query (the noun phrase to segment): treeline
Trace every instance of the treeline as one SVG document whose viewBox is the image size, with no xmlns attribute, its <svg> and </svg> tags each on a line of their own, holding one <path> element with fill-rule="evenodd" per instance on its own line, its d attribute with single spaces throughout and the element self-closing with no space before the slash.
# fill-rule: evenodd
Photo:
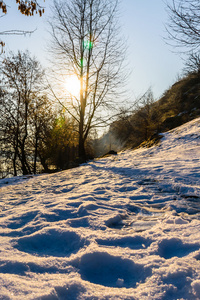
<svg viewBox="0 0 200 300">
<path fill-rule="evenodd" d="M 7 58 L 1 61 L 0 80 L 0 146 L 0 177 L 34 174 L 70 168 L 79 164 L 79 151 L 78 147 L 79 139 L 79 130 L 78 125 L 73 118 L 70 118 L 63 106 L 53 103 L 50 99 L 48 86 L 45 80 L 45 73 L 40 63 L 27 52 L 18 52 L 16 55 L 11 53 Z M 138 99 L 133 112 L 122 112 L 118 114 L 118 118 L 110 126 L 109 132 L 100 139 L 96 140 L 90 136 L 87 140 L 86 147 L 87 158 L 92 158 L 106 153 L 112 150 L 118 150 L 129 147 L 135 148 L 143 144 L 150 146 L 159 140 L 159 133 L 172 129 L 200 115 L 200 76 L 199 61 L 188 68 L 186 75 L 175 83 L 171 88 L 167 90 L 159 100 L 155 101 L 151 88 L 139 99 Z"/>
<path fill-rule="evenodd" d="M 1 177 L 34 174 L 42 172 L 49 172 L 56 169 L 61 169 L 70 167 L 77 157 L 77 143 L 78 135 L 74 124 L 66 115 L 61 108 L 54 106 L 48 97 L 48 89 L 45 83 L 45 77 L 44 72 L 39 62 L 34 58 L 32 58 L 29 52 L 21 53 L 19 51 L 17 55 L 12 54 L 1 62 L 0 81 L 1 79 L 0 100 L 0 142 L 1 146 L 0 151 L 0 171 Z"/>
<path fill-rule="evenodd" d="M 187 69 L 187 73 L 170 88 L 168 89 L 158 101 L 155 101 L 151 89 L 146 92 L 138 101 L 138 104 L 135 109 L 131 114 L 127 113 L 121 114 L 118 119 L 118 120 L 113 123 L 110 128 L 110 133 L 113 139 L 120 140 L 122 148 L 132 147 L 133 148 L 137 147 L 143 143 L 150 146 L 154 143 L 159 140 L 159 133 L 167 131 L 183 124 L 199 116 L 200 116 L 200 74 L 199 63 L 191 65 L 193 66 Z"/>
</svg>

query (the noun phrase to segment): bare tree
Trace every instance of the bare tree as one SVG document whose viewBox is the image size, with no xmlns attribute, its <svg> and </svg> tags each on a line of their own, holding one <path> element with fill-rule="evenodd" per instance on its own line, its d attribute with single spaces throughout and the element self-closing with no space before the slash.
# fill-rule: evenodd
<svg viewBox="0 0 200 300">
<path fill-rule="evenodd" d="M 137 124 L 138 130 L 140 133 L 141 137 L 143 140 L 147 140 L 152 134 L 152 127 L 156 126 L 155 125 L 152 118 L 154 110 L 153 109 L 153 105 L 155 101 L 154 98 L 151 88 L 149 88 L 145 93 L 138 101 L 137 109 L 136 113 L 137 119 Z"/>
<path fill-rule="evenodd" d="M 44 158 L 42 154 L 46 139 L 48 134 L 52 131 L 53 125 L 57 116 L 53 111 L 52 106 L 49 100 L 45 94 L 39 95 L 33 94 L 29 108 L 29 137 L 28 141 L 29 153 L 31 149 L 32 151 L 31 157 L 33 157 L 33 164 L 32 171 L 35 175 L 37 172 L 38 159 L 40 161 L 43 167 L 47 171 L 46 165 L 43 164 Z"/>
<path fill-rule="evenodd" d="M 191 51 L 198 52 L 200 45 L 200 4 L 199 0 L 172 0 L 172 4 L 168 4 L 169 19 L 169 23 L 167 27 L 170 38 L 175 41 L 175 45 L 181 47 L 183 46 L 188 48 L 190 52 Z"/>
<path fill-rule="evenodd" d="M 123 146 L 128 147 L 134 147 L 132 148 L 138 147 L 141 143 L 145 142 L 149 143 L 149 141 L 153 141 L 157 140 L 158 136 L 158 132 L 160 132 L 160 128 L 162 115 L 162 112 L 160 112 L 160 106 L 159 102 L 155 102 L 155 100 L 152 91 L 150 87 L 140 98 L 138 98 L 135 104 L 135 110 L 128 114 L 127 114 L 126 110 L 124 114 L 119 115 L 118 120 L 112 124 L 110 128 L 110 132 L 119 140 L 123 143 Z"/>
<path fill-rule="evenodd" d="M 46 103 L 45 99 L 40 95 L 43 90 L 42 80 L 44 74 L 38 61 L 30 57 L 28 52 L 23 53 L 20 52 L 16 55 L 12 54 L 1 62 L 1 89 L 5 91 L 1 105 L 2 116 L 1 123 L 2 132 L 1 139 L 2 144 L 6 145 L 6 155 L 12 159 L 14 173 L 15 177 L 20 164 L 23 175 L 32 173 L 30 162 L 30 157 L 33 157 L 33 154 L 30 154 L 32 149 L 29 136 L 34 127 L 35 135 L 35 150 L 37 155 L 38 132 L 38 128 L 40 125 L 39 118 L 44 120 L 45 113 L 47 114 Z M 41 113 L 40 110 L 41 106 L 46 109 L 46 111 Z M 34 172 L 35 170 L 35 163 L 34 165 Z"/>
<path fill-rule="evenodd" d="M 191 73 L 196 73 L 200 75 L 200 54 L 196 53 L 191 53 L 189 56 L 188 60 L 186 61 L 184 71 L 185 69 L 186 74 Z"/>
<path fill-rule="evenodd" d="M 52 37 L 52 51 L 61 67 L 65 76 L 74 74 L 78 78 L 80 85 L 80 91 L 78 96 L 70 95 L 64 105 L 66 110 L 69 114 L 76 122 L 78 126 L 79 142 L 79 158 L 84 161 L 86 156 L 85 149 L 85 144 L 90 130 L 102 122 L 100 115 L 103 115 L 102 107 L 110 108 L 114 99 L 124 83 L 125 77 L 122 79 L 122 68 L 124 60 L 125 50 L 124 44 L 122 40 L 119 36 L 119 30 L 117 22 L 118 5 L 119 0 L 70 0 L 61 2 L 54 1 L 53 12 L 53 17 L 50 22 Z"/>
</svg>

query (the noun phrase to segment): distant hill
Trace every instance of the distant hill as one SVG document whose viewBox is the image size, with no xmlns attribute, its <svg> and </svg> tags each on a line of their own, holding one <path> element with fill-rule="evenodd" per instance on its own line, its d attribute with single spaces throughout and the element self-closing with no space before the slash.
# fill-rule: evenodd
<svg viewBox="0 0 200 300">
<path fill-rule="evenodd" d="M 162 115 L 162 120 L 160 129 L 163 131 L 168 131 L 166 130 L 172 129 L 189 121 L 199 116 L 200 116 L 200 73 L 192 73 L 187 76 L 174 84 L 171 88 L 167 90 L 163 96 L 158 102 L 158 106 L 160 107 L 160 111 Z"/>
<path fill-rule="evenodd" d="M 112 149 L 113 150 L 118 151 L 127 148 L 136 148 L 141 145 L 151 145 L 157 141 L 160 133 L 165 132 L 183 124 L 200 116 L 200 73 L 198 72 L 189 74 L 171 86 L 158 101 L 153 102 L 151 93 L 144 94 L 143 105 L 136 109 L 132 114 L 120 116 L 120 118 L 111 125 L 109 132 L 96 142 L 97 148 L 97 154 L 103 154 Z"/>
</svg>

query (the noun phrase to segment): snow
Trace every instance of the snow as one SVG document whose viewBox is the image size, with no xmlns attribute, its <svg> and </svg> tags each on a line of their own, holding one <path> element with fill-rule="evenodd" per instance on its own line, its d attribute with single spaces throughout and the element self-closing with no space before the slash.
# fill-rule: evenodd
<svg viewBox="0 0 200 300">
<path fill-rule="evenodd" d="M 48 175 L 26 176 L 4 179 L 0 181 L 0 289 L 0 300 L 18 299 L 45 300 L 106 299 L 166 300 L 171 299 L 200 299 L 200 117 L 182 126 L 164 134 L 160 144 L 151 148 L 141 148 L 133 151 L 128 150 L 121 153 L 84 164 L 77 168 Z"/>
</svg>

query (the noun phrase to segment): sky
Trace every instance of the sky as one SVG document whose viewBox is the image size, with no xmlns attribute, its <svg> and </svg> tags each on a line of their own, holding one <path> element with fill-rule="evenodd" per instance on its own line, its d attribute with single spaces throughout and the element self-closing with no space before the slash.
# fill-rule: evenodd
<svg viewBox="0 0 200 300">
<path fill-rule="evenodd" d="M 131 73 L 128 84 L 128 88 L 134 98 L 141 96 L 150 86 L 152 89 L 157 100 L 177 79 L 183 68 L 183 62 L 181 58 L 166 42 L 165 38 L 167 35 L 165 27 L 167 19 L 166 5 L 163 0 L 122 0 L 120 5 L 122 30 L 122 34 L 125 38 L 128 48 L 127 56 L 128 62 Z M 31 18 L 22 15 L 17 11 L 17 7 L 14 0 L 10 0 L 11 4 L 8 10 L 8 14 L 0 20 L 1 26 L 1 31 L 15 29 L 32 31 L 35 30 L 33 34 L 24 36 L 0 36 L 5 41 L 6 45 L 5 49 L 6 53 L 10 50 L 15 52 L 18 50 L 28 50 L 39 59 L 42 65 L 47 66 L 48 62 L 47 58 L 50 58 L 47 48 L 49 38 L 47 21 L 50 14 L 49 4 L 52 0 L 47 0 L 44 4 L 46 8 L 45 13 L 41 18 L 37 15 Z"/>
</svg>

